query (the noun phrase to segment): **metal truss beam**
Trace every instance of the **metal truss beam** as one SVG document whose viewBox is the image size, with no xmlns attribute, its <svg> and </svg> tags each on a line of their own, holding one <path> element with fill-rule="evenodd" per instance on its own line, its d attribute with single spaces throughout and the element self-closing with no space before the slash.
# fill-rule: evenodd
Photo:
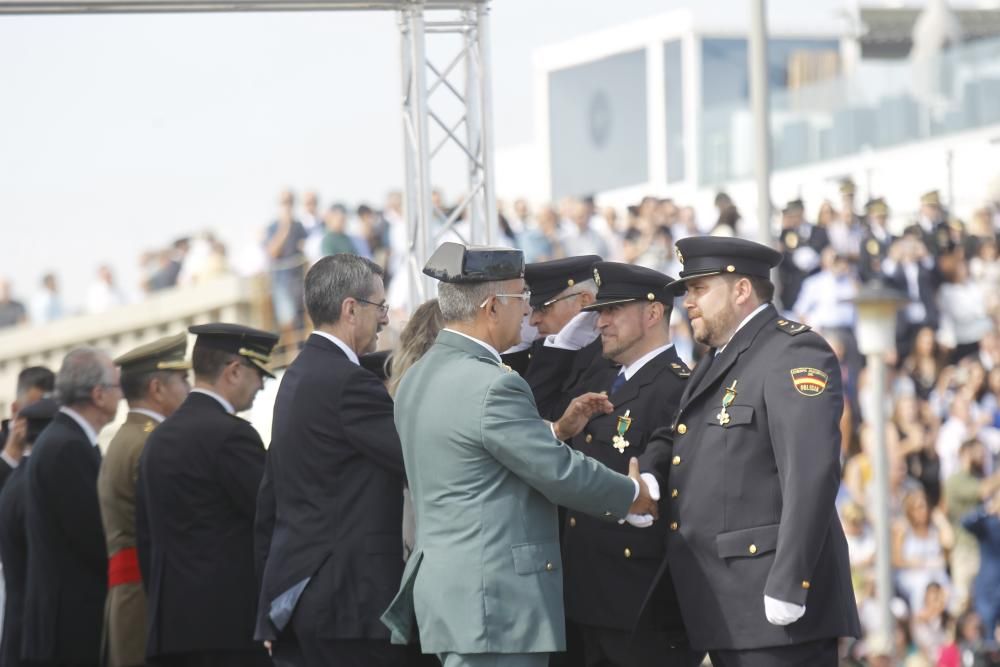
<svg viewBox="0 0 1000 667">
<path fill-rule="evenodd" d="M 398 14 L 402 41 L 402 80 L 405 173 L 405 209 L 409 246 L 407 268 L 411 304 L 419 304 L 433 292 L 432 281 L 421 273 L 421 269 L 438 238 L 450 231 L 468 244 L 492 244 L 496 238 L 497 213 L 493 174 L 493 141 L 488 6 L 480 2 L 471 2 L 460 8 L 429 20 L 424 12 L 433 8 L 425 4 L 415 3 Z M 458 150 L 466 161 L 466 192 L 461 202 L 447 217 L 433 206 L 431 199 L 433 165 L 442 149 L 449 146 Z M 435 46 L 450 47 L 456 51 L 442 69 L 427 58 L 428 40 L 438 40 Z M 446 120 L 447 103 L 453 110 L 456 100 L 461 111 L 458 120 L 450 123 Z M 433 147 L 430 142 L 430 121 L 442 136 Z M 457 84 L 449 77 L 462 65 L 463 83 Z M 467 222 L 461 233 L 455 226 L 461 221 Z M 447 41 L 438 35 L 450 35 Z"/>
<path fill-rule="evenodd" d="M 167 13 L 375 10 L 397 10 L 401 41 L 402 96 L 405 172 L 404 215 L 407 227 L 408 255 L 405 261 L 411 308 L 426 299 L 433 291 L 432 281 L 421 272 L 437 237 L 449 230 L 458 234 L 455 224 L 462 220 L 468 223 L 460 237 L 465 243 L 493 244 L 498 221 L 493 174 L 493 139 L 488 0 L 233 0 L 229 1 L 187 0 L 0 0 L 0 15 Z M 431 198 L 433 162 L 445 146 L 456 147 L 466 160 L 466 193 L 460 205 L 444 220 L 440 229 L 431 229 L 432 221 L 443 218 L 442 212 L 434 210 Z M 428 61 L 426 46 L 428 39 L 439 40 L 438 35 L 449 36 L 450 44 L 461 44 L 444 69 Z M 458 121 L 448 124 L 444 110 L 437 109 L 446 90 L 463 110 Z M 430 146 L 429 119 L 444 133 L 436 145 Z M 465 82 L 457 86 L 449 77 L 462 64 Z M 425 12 L 435 13 L 429 21 Z"/>
<path fill-rule="evenodd" d="M 487 0 L 365 0 L 233 0 L 227 1 L 189 0 L 0 0 L 0 15 L 51 14 L 163 13 L 226 12 L 325 11 L 366 10 L 402 10 L 418 5 L 428 9 L 459 9 L 485 4 Z"/>
</svg>

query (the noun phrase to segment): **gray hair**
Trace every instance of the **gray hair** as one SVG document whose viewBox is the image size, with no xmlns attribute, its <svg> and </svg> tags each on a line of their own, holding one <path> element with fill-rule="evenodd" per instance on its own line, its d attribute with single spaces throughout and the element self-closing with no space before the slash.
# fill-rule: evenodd
<svg viewBox="0 0 1000 667">
<path fill-rule="evenodd" d="M 503 283 L 499 281 L 466 284 L 446 283 L 439 283 L 438 299 L 442 317 L 445 322 L 463 322 L 473 320 L 476 316 L 482 303 L 491 296 L 501 291 Z"/>
<path fill-rule="evenodd" d="M 594 279 L 589 279 L 587 280 L 581 281 L 575 284 L 574 288 L 567 288 L 564 292 L 568 293 L 569 290 L 575 288 L 575 292 L 586 292 L 596 297 L 598 293 L 598 287 Z"/>
<path fill-rule="evenodd" d="M 305 304 L 310 317 L 316 326 L 334 324 L 340 319 L 342 302 L 347 298 L 367 299 L 375 292 L 376 279 L 382 279 L 384 271 L 378 264 L 360 256 L 348 254 L 338 254 L 322 258 L 310 268 L 305 278 Z"/>
<path fill-rule="evenodd" d="M 64 405 L 70 406 L 90 402 L 93 389 L 97 386 L 114 384 L 114 365 L 107 353 L 96 348 L 83 346 L 73 349 L 65 357 L 56 378 L 56 391 L 59 401 Z"/>
</svg>

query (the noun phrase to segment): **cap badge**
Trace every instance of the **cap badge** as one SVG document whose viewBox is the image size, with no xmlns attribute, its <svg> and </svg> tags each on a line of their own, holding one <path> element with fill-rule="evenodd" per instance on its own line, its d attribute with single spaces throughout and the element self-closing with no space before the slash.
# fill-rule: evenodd
<svg viewBox="0 0 1000 667">
<path fill-rule="evenodd" d="M 595 267 L 593 270 L 594 281 L 598 287 L 601 287 L 601 278 L 598 269 Z"/>
<path fill-rule="evenodd" d="M 630 417 L 630 410 L 626 410 L 624 414 L 618 417 L 617 426 L 617 434 L 613 436 L 612 441 L 613 447 L 618 450 L 620 454 L 624 453 L 625 448 L 629 447 L 630 443 L 623 437 L 632 424 L 632 420 Z"/>
<path fill-rule="evenodd" d="M 807 367 L 790 369 L 791 377 L 795 388 L 799 393 L 805 396 L 816 396 L 822 394 L 825 390 L 829 379 L 827 373 L 818 369 Z"/>
<path fill-rule="evenodd" d="M 680 248 L 675 246 L 675 254 L 677 258 L 681 265 L 685 264 L 684 263 L 684 258 L 680 249 Z"/>
<path fill-rule="evenodd" d="M 734 379 L 733 383 L 725 391 L 720 412 L 717 414 L 716 418 L 721 426 L 725 426 L 729 424 L 731 420 L 731 416 L 727 411 L 728 407 L 733 403 L 737 394 L 736 387 L 738 380 Z"/>
</svg>

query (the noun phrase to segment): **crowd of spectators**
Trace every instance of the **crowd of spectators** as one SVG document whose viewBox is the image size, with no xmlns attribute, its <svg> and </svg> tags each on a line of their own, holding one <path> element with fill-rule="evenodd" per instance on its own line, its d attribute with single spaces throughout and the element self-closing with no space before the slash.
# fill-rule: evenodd
<svg viewBox="0 0 1000 667">
<path fill-rule="evenodd" d="M 885 435 L 889 453 L 896 652 L 909 667 L 971 665 L 969 656 L 987 653 L 1000 637 L 1000 261 L 998 257 L 1000 205 L 983 206 L 967 222 L 951 217 L 935 191 L 921 197 L 917 216 L 893 216 L 888 202 L 875 197 L 858 206 L 853 183 L 844 182 L 839 201 L 787 202 L 774 229 L 784 259 L 778 273 L 777 304 L 787 315 L 823 333 L 841 360 L 845 391 L 843 427 L 843 483 L 837 507 L 848 538 L 854 585 L 866 638 L 881 634 L 875 600 L 872 462 L 875 439 L 871 424 L 872 406 L 883 400 L 890 417 Z M 523 199 L 501 204 L 500 244 L 522 248 L 529 263 L 585 253 L 642 265 L 676 276 L 680 269 L 673 242 L 693 234 L 749 235 L 734 201 L 720 192 L 711 219 L 699 220 L 694 208 L 651 196 L 623 210 L 598 206 L 593 198 L 567 199 L 534 208 Z M 380 211 L 370 205 L 321 204 L 318 193 L 283 191 L 275 219 L 265 228 L 259 247 L 258 268 L 269 270 L 275 322 L 287 336 L 303 326 L 301 285 L 305 269 L 322 256 L 350 252 L 372 259 L 386 268 L 389 302 L 398 306 L 408 246 L 400 193 L 390 193 Z M 898 318 L 896 352 L 890 356 L 889 396 L 874 396 L 854 335 L 856 312 L 851 300 L 864 281 L 881 280 L 906 296 Z M 143 290 L 148 293 L 206 280 L 231 270 L 225 247 L 210 234 L 201 234 L 143 256 Z M 24 322 L 49 322 L 66 314 L 55 274 L 47 274 L 26 304 L 14 299 L 9 283 L 0 279 L 0 328 Z M 109 266 L 101 266 L 87 294 L 84 312 L 101 312 L 126 301 Z M 465 222 L 436 190 L 430 243 L 467 238 Z M 682 357 L 696 363 L 698 355 L 681 308 L 674 308 L 674 340 Z M 863 639 L 850 648 L 851 655 L 874 664 L 887 649 Z"/>
</svg>

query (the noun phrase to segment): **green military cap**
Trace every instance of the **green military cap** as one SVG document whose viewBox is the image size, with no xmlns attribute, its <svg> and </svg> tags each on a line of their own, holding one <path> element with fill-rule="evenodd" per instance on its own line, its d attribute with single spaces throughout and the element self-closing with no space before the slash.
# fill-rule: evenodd
<svg viewBox="0 0 1000 667">
<path fill-rule="evenodd" d="M 191 364 L 185 357 L 187 345 L 187 333 L 181 332 L 175 335 L 158 339 L 134 349 L 116 358 L 113 362 L 120 367 L 123 373 L 143 373 L 167 370 L 187 370 L 191 368 Z"/>
<path fill-rule="evenodd" d="M 881 198 L 877 198 L 869 201 L 866 205 L 866 213 L 869 215 L 888 216 L 889 210 L 885 201 Z"/>
<path fill-rule="evenodd" d="M 275 377 L 270 367 L 272 350 L 279 340 L 279 336 L 270 332 L 232 323 L 212 323 L 188 327 L 188 331 L 197 336 L 195 347 L 204 347 L 242 356 L 255 366 L 266 376 L 271 378 Z"/>
<path fill-rule="evenodd" d="M 940 193 L 936 190 L 928 192 L 921 196 L 920 201 L 921 205 L 937 206 L 941 206 Z"/>
</svg>

